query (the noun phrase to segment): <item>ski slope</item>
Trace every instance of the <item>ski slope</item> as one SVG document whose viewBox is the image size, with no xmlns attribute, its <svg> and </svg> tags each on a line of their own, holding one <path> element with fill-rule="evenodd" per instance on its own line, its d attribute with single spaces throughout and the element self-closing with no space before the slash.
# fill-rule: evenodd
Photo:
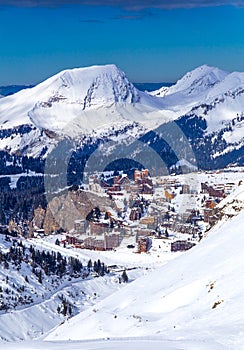
<svg viewBox="0 0 244 350">
<path fill-rule="evenodd" d="M 155 337 L 159 336 L 166 339 L 204 342 L 208 343 L 215 342 L 220 347 L 231 349 L 244 349 L 244 304 L 242 276 L 244 271 L 244 238 L 242 231 L 244 216 L 243 209 L 239 215 L 230 220 L 224 219 L 219 223 L 199 245 L 177 258 L 147 275 L 140 278 L 96 305 L 96 310 L 86 310 L 62 325 L 48 335 L 45 340 L 78 340 L 120 337 Z M 239 200 L 244 201 L 243 185 L 237 190 Z M 217 345 L 211 348 L 217 349 Z"/>
</svg>

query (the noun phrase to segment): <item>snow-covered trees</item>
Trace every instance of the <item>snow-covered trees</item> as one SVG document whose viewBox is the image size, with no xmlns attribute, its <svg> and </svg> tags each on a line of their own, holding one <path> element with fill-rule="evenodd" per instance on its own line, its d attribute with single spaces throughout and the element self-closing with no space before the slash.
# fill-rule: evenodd
<svg viewBox="0 0 244 350">
<path fill-rule="evenodd" d="M 99 260 L 92 262 L 90 259 L 85 267 L 78 258 L 65 256 L 59 252 L 37 249 L 34 245 L 26 246 L 20 241 L 12 240 L 8 235 L 6 246 L 9 246 L 6 250 L 1 252 L 0 257 L 0 268 L 5 276 L 4 285 L 0 290 L 0 310 L 5 310 L 17 307 L 21 305 L 30 304 L 34 302 L 32 295 L 35 295 L 34 299 L 41 297 L 40 290 L 44 289 L 48 290 L 57 288 L 68 280 L 70 281 L 74 278 L 85 278 L 89 276 L 91 272 L 95 272 L 99 276 L 103 276 L 107 272 L 107 268 L 104 263 Z M 72 311 L 72 307 L 68 304 L 64 303 L 61 308 L 60 314 L 71 315 Z M 23 283 L 19 283 L 11 277 L 13 272 L 22 275 L 20 279 Z M 9 275 L 6 270 L 11 271 Z M 33 287 L 35 291 L 33 294 Z"/>
</svg>

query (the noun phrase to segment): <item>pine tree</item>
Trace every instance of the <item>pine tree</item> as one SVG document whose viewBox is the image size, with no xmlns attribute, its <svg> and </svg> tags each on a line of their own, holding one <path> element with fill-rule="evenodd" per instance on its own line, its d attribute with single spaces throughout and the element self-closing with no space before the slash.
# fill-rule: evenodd
<svg viewBox="0 0 244 350">
<path fill-rule="evenodd" d="M 28 284 L 29 283 L 28 276 L 26 274 L 25 279 L 25 280 Z"/>
<path fill-rule="evenodd" d="M 40 270 L 38 274 L 38 281 L 41 285 L 42 283 L 42 271 Z"/>
<path fill-rule="evenodd" d="M 128 283 L 128 277 L 125 270 L 124 270 L 121 277 L 123 282 L 126 283 Z"/>
<path fill-rule="evenodd" d="M 70 304 L 68 309 L 69 313 L 70 317 L 72 314 L 72 308 Z"/>
<path fill-rule="evenodd" d="M 90 272 L 91 266 L 92 268 L 92 263 L 91 258 L 88 262 L 87 267 Z"/>
<path fill-rule="evenodd" d="M 168 239 L 169 235 L 167 228 L 165 230 L 165 235 Z"/>
<path fill-rule="evenodd" d="M 94 270 L 96 272 L 98 272 L 98 265 L 96 261 L 94 261 L 93 271 Z"/>
</svg>

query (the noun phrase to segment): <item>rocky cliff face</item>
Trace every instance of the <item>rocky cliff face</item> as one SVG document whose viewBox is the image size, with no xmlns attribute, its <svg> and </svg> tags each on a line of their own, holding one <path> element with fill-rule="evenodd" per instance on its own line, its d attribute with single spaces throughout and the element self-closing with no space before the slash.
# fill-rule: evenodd
<svg viewBox="0 0 244 350">
<path fill-rule="evenodd" d="M 54 197 L 48 204 L 46 209 L 41 208 L 37 208 L 34 212 L 34 216 L 31 223 L 32 227 L 37 227 L 43 229 L 46 234 L 52 233 L 61 229 L 65 231 L 70 230 L 74 228 L 74 221 L 81 219 L 86 219 L 87 214 L 95 207 L 99 207 L 101 211 L 110 210 L 113 205 L 113 201 L 112 201 L 107 197 L 101 197 L 90 193 L 88 194 L 83 191 L 67 191 L 67 193 L 59 196 Z"/>
</svg>

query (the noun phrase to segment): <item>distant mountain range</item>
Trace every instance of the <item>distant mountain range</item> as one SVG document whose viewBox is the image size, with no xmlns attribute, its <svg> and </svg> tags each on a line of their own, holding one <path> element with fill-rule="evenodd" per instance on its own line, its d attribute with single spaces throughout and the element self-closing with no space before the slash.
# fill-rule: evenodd
<svg viewBox="0 0 244 350">
<path fill-rule="evenodd" d="M 231 164 L 244 165 L 244 140 L 243 136 L 244 114 L 244 73 L 230 73 L 206 65 L 199 67 L 188 73 L 174 85 L 162 87 L 152 92 L 144 92 L 135 87 L 121 70 L 114 65 L 107 65 L 66 70 L 59 73 L 34 87 L 29 87 L 9 96 L 0 99 L 0 147 L 5 157 L 0 168 L 1 172 L 7 174 L 17 163 L 23 172 L 22 157 L 43 161 L 62 140 L 74 141 L 73 150 L 76 159 L 87 158 L 99 146 L 103 155 L 112 151 L 104 148 L 104 144 L 110 142 L 123 144 L 132 159 L 138 160 L 137 154 L 142 151 L 142 144 L 156 152 L 169 170 L 176 164 L 190 164 L 205 169 L 224 167 Z M 191 149 L 191 157 L 185 150 L 186 142 Z M 123 152 L 117 151 L 117 156 L 123 156 Z M 140 146 L 134 144 L 136 140 L 140 141 Z M 172 135 L 172 131 L 177 129 L 177 134 Z M 12 157 L 17 157 L 14 163 Z M 89 149 L 87 154 L 85 148 Z"/>
</svg>

